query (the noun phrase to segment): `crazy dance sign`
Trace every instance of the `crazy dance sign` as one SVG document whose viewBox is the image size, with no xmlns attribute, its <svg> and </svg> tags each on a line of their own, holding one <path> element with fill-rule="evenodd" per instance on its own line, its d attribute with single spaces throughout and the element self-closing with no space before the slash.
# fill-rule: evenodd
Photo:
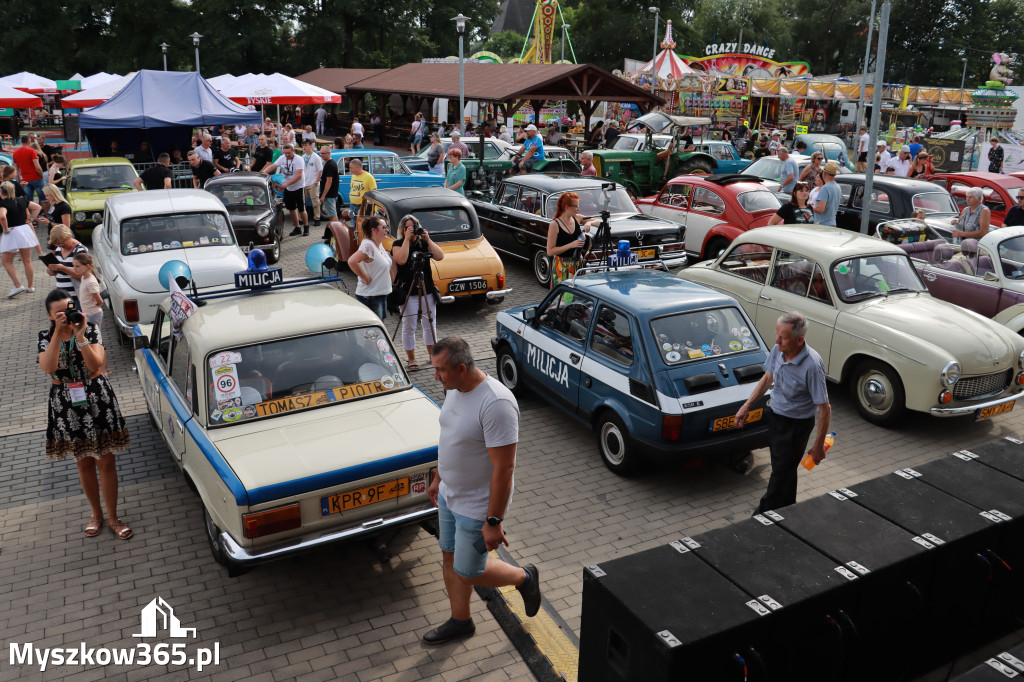
<svg viewBox="0 0 1024 682">
<path fill-rule="evenodd" d="M 722 72 L 745 78 L 783 78 L 797 76 L 810 76 L 810 66 L 805 62 L 778 62 L 771 59 L 774 54 L 774 50 L 751 45 L 742 45 L 744 53 L 734 51 L 717 54 L 708 51 L 706 56 L 700 57 L 680 56 L 689 66 Z M 730 47 L 734 50 L 739 46 L 735 43 L 722 45 L 718 44 L 707 45 L 706 51 L 712 48 L 722 49 Z"/>
</svg>

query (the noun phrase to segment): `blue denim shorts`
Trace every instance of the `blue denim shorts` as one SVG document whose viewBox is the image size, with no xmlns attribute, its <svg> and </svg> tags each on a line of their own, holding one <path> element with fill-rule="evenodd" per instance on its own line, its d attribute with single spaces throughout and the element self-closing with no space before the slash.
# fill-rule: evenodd
<svg viewBox="0 0 1024 682">
<path fill-rule="evenodd" d="M 454 513 L 448 508 L 443 496 L 438 494 L 439 545 L 442 551 L 454 554 L 454 569 L 457 574 L 466 578 L 474 578 L 484 573 L 488 556 L 487 552 L 481 554 L 473 545 L 482 535 L 483 521 L 473 519 Z"/>
<path fill-rule="evenodd" d="M 337 213 L 337 197 L 326 197 L 322 203 L 321 208 L 321 217 L 328 218 L 334 217 Z"/>
</svg>

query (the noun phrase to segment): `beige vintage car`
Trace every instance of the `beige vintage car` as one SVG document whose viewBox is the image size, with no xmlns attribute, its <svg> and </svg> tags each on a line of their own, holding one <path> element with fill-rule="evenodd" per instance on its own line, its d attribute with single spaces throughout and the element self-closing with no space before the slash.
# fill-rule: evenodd
<svg viewBox="0 0 1024 682">
<path fill-rule="evenodd" d="M 821 354 L 830 381 L 847 383 L 859 411 L 866 420 L 882 425 L 897 425 L 905 408 L 942 417 L 969 415 L 981 420 L 1012 410 L 1024 387 L 1024 339 L 1000 324 L 962 308 L 931 297 L 905 251 L 895 245 L 845 230 L 814 226 L 774 226 L 755 229 L 740 235 L 720 258 L 700 263 L 680 272 L 681 277 L 716 288 L 738 298 L 764 338 L 774 339 L 776 319 L 785 311 L 799 311 L 808 318 L 807 343 Z"/>
<path fill-rule="evenodd" d="M 308 286 L 245 292 L 208 300 L 180 325 L 180 337 L 172 333 L 170 297 L 159 306 L 153 327 L 136 328 L 136 360 L 149 414 L 201 502 L 212 556 L 233 575 L 250 565 L 327 544 L 413 523 L 433 523 L 437 513 L 426 492 L 437 461 L 439 407 L 411 383 L 380 320 L 365 307 L 326 283 Z"/>
</svg>

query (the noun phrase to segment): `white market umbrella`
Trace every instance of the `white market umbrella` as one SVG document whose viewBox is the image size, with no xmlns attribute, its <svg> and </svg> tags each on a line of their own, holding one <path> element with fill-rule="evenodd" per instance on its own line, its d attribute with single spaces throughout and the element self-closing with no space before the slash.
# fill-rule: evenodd
<svg viewBox="0 0 1024 682">
<path fill-rule="evenodd" d="M 13 108 L 17 109 L 26 108 L 38 108 L 43 106 L 42 100 L 37 96 L 12 88 L 12 87 L 0 84 L 0 107 L 5 108 Z"/>
<path fill-rule="evenodd" d="M 222 95 L 236 102 L 247 105 L 284 104 L 298 104 L 341 103 L 341 95 L 308 83 L 277 73 L 267 75 L 261 74 L 253 75 L 249 78 L 241 77 L 221 91 Z"/>
<path fill-rule="evenodd" d="M 79 80 L 82 91 L 99 86 L 105 83 L 115 81 L 119 81 L 123 79 L 121 75 L 107 73 L 102 71 L 87 77 L 72 78 L 71 80 Z"/>
<path fill-rule="evenodd" d="M 32 73 L 25 71 L 0 78 L 0 84 L 19 90 L 32 93 L 57 93 L 56 81 L 42 77 Z"/>
<path fill-rule="evenodd" d="M 235 76 L 229 73 L 225 73 L 218 76 L 206 79 L 208 83 L 218 90 L 222 90 L 239 79 Z"/>
<path fill-rule="evenodd" d="M 99 105 L 114 97 L 135 75 L 135 71 L 125 76 L 120 76 L 113 80 L 109 80 L 96 86 L 62 98 L 62 107 L 82 109 Z"/>
</svg>

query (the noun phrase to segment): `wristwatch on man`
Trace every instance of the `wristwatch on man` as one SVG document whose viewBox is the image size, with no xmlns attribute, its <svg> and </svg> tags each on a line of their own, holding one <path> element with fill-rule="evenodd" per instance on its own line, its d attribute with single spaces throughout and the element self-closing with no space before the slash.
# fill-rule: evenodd
<svg viewBox="0 0 1024 682">
<path fill-rule="evenodd" d="M 495 527 L 501 524 L 503 520 L 503 518 L 495 516 L 487 516 L 486 519 L 486 523 L 491 526 Z"/>
</svg>

